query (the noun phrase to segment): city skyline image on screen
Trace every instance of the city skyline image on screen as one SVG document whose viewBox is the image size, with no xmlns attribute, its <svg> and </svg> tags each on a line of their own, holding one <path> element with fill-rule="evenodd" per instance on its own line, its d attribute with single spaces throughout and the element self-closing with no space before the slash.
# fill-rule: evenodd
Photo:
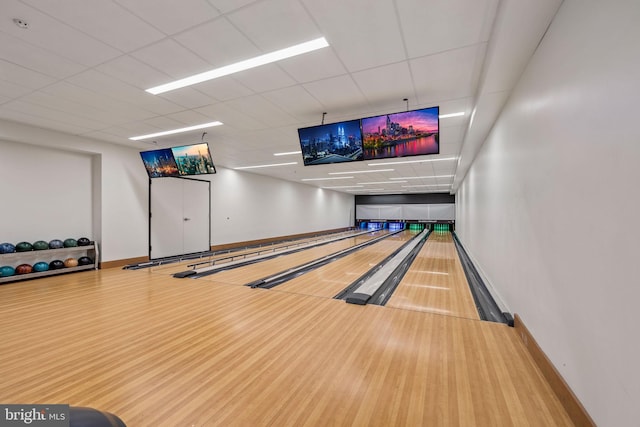
<svg viewBox="0 0 640 427">
<path fill-rule="evenodd" d="M 439 154 L 439 107 L 432 107 L 423 109 L 371 117 L 361 119 L 362 128 L 364 160 L 368 160 L 398 157 L 434 154 Z"/>
<path fill-rule="evenodd" d="M 171 148 L 180 176 L 188 175 L 215 174 L 216 172 L 207 142 L 198 144 L 175 147 Z"/>
<path fill-rule="evenodd" d="M 358 161 L 363 160 L 362 142 L 362 138 L 360 126 L 360 120 L 347 121 L 298 129 L 299 138 L 300 142 L 304 165 L 314 165 Z"/>
<path fill-rule="evenodd" d="M 180 175 L 180 173 L 177 166 L 171 149 L 167 148 L 168 149 L 163 149 L 141 152 L 140 153 L 142 159 L 146 170 L 150 178 L 167 177 L 176 177 Z"/>
</svg>

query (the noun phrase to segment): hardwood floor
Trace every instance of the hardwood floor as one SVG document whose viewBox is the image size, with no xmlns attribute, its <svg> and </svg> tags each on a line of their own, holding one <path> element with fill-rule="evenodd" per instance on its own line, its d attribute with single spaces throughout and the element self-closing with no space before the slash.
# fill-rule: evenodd
<svg viewBox="0 0 640 427">
<path fill-rule="evenodd" d="M 392 307 L 423 311 L 475 319 L 480 319 L 463 269 L 455 248 L 451 232 L 432 232 L 425 244 L 386 305 Z"/>
<path fill-rule="evenodd" d="M 160 271 L 107 269 L 46 278 L 0 286 L 0 403 L 66 403 L 97 408 L 118 414 L 130 427 L 165 426 L 566 426 L 572 423 L 512 328 L 499 324 L 392 307 L 358 306 L 315 295 L 252 289 L 211 276 L 212 280 L 176 279 Z"/>
</svg>

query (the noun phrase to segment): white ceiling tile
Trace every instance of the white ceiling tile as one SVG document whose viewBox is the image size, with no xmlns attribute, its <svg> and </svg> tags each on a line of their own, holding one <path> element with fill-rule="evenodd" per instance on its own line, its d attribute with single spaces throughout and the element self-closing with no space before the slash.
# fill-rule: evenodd
<svg viewBox="0 0 640 427">
<path fill-rule="evenodd" d="M 340 61 L 332 48 L 328 47 L 300 56 L 290 58 L 279 62 L 278 65 L 290 75 L 299 83 L 303 83 L 339 76 L 347 73 L 347 71 Z"/>
<path fill-rule="evenodd" d="M 227 13 L 234 10 L 238 9 L 252 3 L 254 3 L 258 0 L 207 0 L 211 4 L 221 12 L 223 13 Z"/>
<path fill-rule="evenodd" d="M 414 58 L 474 44 L 485 42 L 492 25 L 498 0 L 432 0 L 425 4 L 424 0 L 397 0 L 396 2 L 402 30 L 409 58 Z"/>
<path fill-rule="evenodd" d="M 280 49 L 317 38 L 322 36 L 306 11 L 297 0 L 272 0 L 255 3 L 249 6 L 228 14 L 227 18 L 257 46 L 265 53 L 271 51 Z"/>
<path fill-rule="evenodd" d="M 393 2 L 386 0 L 356 0 L 348 2 L 332 0 L 303 0 L 304 4 L 311 13 L 315 22 L 319 25 L 321 33 L 325 35 L 349 71 L 356 71 L 396 62 L 406 59 L 401 32 L 397 20 Z"/>
<path fill-rule="evenodd" d="M 254 92 L 240 83 L 231 76 L 224 77 L 201 83 L 197 85 L 197 90 L 219 101 L 225 101 L 254 94 Z"/>
<path fill-rule="evenodd" d="M 482 60 L 486 47 L 485 45 L 476 45 L 410 60 L 410 65 L 415 87 L 421 104 L 428 104 L 433 101 L 454 99 L 470 97 L 474 95 Z"/>
<path fill-rule="evenodd" d="M 225 125 L 218 128 L 222 134 L 228 132 L 237 135 L 239 131 L 248 131 L 256 129 L 264 128 L 264 123 L 245 114 L 244 111 L 240 111 L 225 104 L 215 104 L 199 108 L 194 110 L 208 117 L 212 120 L 216 120 L 220 121 Z"/>
<path fill-rule="evenodd" d="M 5 97 L 9 99 L 13 99 L 27 94 L 33 91 L 33 89 L 16 84 L 0 79 L 0 95 Z"/>
<path fill-rule="evenodd" d="M 263 97 L 259 95 L 254 95 L 236 99 L 227 102 L 227 104 L 233 108 L 243 112 L 247 115 L 266 124 L 270 127 L 276 127 L 285 125 L 295 123 L 295 119 L 280 109 Z"/>
<path fill-rule="evenodd" d="M 75 123 L 66 123 L 56 119 L 50 119 L 37 114 L 32 114 L 27 105 L 26 112 L 22 106 L 10 106 L 18 109 L 12 110 L 3 106 L 2 115 L 3 119 L 11 120 L 37 127 L 49 129 L 75 135 L 91 131 L 91 129 L 85 128 Z"/>
<path fill-rule="evenodd" d="M 38 89 L 54 82 L 54 79 L 46 75 L 23 67 L 4 60 L 0 60 L 0 80 L 6 81 L 10 83 L 14 83 L 31 89 Z"/>
<path fill-rule="evenodd" d="M 188 109 L 192 109 L 197 108 L 218 102 L 207 95 L 206 95 L 194 89 L 188 87 L 156 95 L 156 96 L 174 103 Z"/>
<path fill-rule="evenodd" d="M 208 62 L 213 68 L 223 66 L 259 55 L 263 53 L 243 34 L 225 18 L 220 18 L 189 30 L 175 36 L 174 39 L 179 43 L 192 51 Z"/>
<path fill-rule="evenodd" d="M 173 40 L 166 39 L 162 41 L 146 47 L 131 54 L 135 58 L 176 79 L 182 78 L 212 69 L 210 64 Z M 160 85 L 169 82 L 164 80 L 155 81 L 153 85 Z"/>
<path fill-rule="evenodd" d="M 147 23 L 114 2 L 99 0 L 48 0 L 44 2 L 36 0 L 21 0 L 53 17 L 66 23 L 82 32 L 124 52 L 129 52 L 153 42 L 162 39 L 165 35 Z"/>
<path fill-rule="evenodd" d="M 303 123 L 314 118 L 320 117 L 325 108 L 301 86 L 290 87 L 264 93 L 263 96 L 277 106 L 294 117 L 300 122 Z"/>
<path fill-rule="evenodd" d="M 172 79 L 169 75 L 160 71 L 129 55 L 124 55 L 100 65 L 95 69 L 129 84 L 139 89 L 144 90 L 154 86 L 161 82 L 166 82 Z"/>
<path fill-rule="evenodd" d="M 98 130 L 108 126 L 105 123 L 85 117 L 79 116 L 60 110 L 39 105 L 34 103 L 21 100 L 12 101 L 3 105 L 3 109 L 19 112 L 32 116 L 41 118 L 48 123 L 60 122 L 61 124 L 72 125 L 78 128 L 82 128 L 86 131 L 93 130 Z M 54 128 L 58 130 L 59 126 Z"/>
<path fill-rule="evenodd" d="M 409 66 L 407 62 L 403 61 L 398 63 L 357 72 L 352 74 L 353 78 L 370 103 L 384 102 L 390 99 L 398 98 L 398 101 L 404 98 L 415 99 Z M 391 86 L 389 82 L 395 82 Z"/>
<path fill-rule="evenodd" d="M 0 58 L 7 61 L 21 66 L 31 70 L 38 71 L 49 76 L 57 78 L 64 78 L 79 72 L 85 69 L 85 67 L 38 47 L 5 33 L 0 32 Z"/>
<path fill-rule="evenodd" d="M 255 92 L 260 93 L 281 88 L 292 86 L 297 83 L 291 77 L 275 64 L 269 64 L 257 68 L 244 71 L 233 75 L 233 78 L 238 81 L 243 85 Z"/>
<path fill-rule="evenodd" d="M 2 14 L 6 17 L 21 17 L 29 22 L 29 30 L 18 28 L 10 19 L 0 19 L 0 31 L 8 33 L 17 38 L 75 62 L 87 66 L 94 66 L 122 54 L 118 50 L 51 17 L 21 2 L 14 0 L 2 0 Z M 42 5 L 48 2 L 37 2 Z"/>
<path fill-rule="evenodd" d="M 182 124 L 186 126 L 203 123 L 206 123 L 210 121 L 209 117 L 203 114 L 193 110 L 187 110 L 167 115 L 166 118 L 173 120 Z"/>
<path fill-rule="evenodd" d="M 218 11 L 209 3 L 205 0 L 180 0 L 179 2 L 174 0 L 116 0 L 120 5 L 137 15 L 141 19 L 149 23 L 166 34 L 171 35 L 185 30 L 189 28 L 219 16 Z"/>
<path fill-rule="evenodd" d="M 323 80 L 307 83 L 303 85 L 305 89 L 327 108 L 327 111 L 334 109 L 338 111 L 363 105 L 367 103 L 365 98 L 350 76 L 346 75 Z"/>
</svg>

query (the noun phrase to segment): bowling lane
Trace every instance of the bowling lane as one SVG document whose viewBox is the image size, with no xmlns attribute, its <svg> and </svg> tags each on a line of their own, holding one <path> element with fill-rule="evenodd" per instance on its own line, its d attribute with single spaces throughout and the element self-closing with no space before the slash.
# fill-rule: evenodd
<svg viewBox="0 0 640 427">
<path fill-rule="evenodd" d="M 251 254 L 260 251 L 264 253 L 263 251 L 275 251 L 281 249 L 307 244 L 344 236 L 354 235 L 362 232 L 364 230 L 353 230 L 351 231 L 346 231 L 299 239 L 273 243 L 272 245 L 266 245 L 259 247 L 253 247 L 244 249 L 240 249 L 224 253 L 217 254 L 197 259 L 184 260 L 184 261 L 151 267 L 150 271 L 157 273 L 170 275 L 187 270 L 191 269 L 190 265 L 200 262 L 206 261 L 221 260 L 233 256 L 241 256 L 245 254 Z M 197 267 L 200 268 L 207 266 L 207 264 L 203 264 Z M 220 264 L 228 261 L 219 261 Z"/>
<path fill-rule="evenodd" d="M 386 229 L 381 231 L 373 232 L 323 245 L 306 249 L 302 251 L 278 257 L 242 267 L 229 270 L 202 277 L 196 280 L 206 280 L 214 282 L 220 282 L 243 285 L 248 283 L 303 264 L 325 256 L 384 235 L 389 233 Z"/>
<path fill-rule="evenodd" d="M 479 319 L 476 307 L 450 232 L 432 232 L 432 233 L 386 305 L 390 307 L 442 314 L 473 319 Z"/>
<path fill-rule="evenodd" d="M 401 233 L 358 251 L 275 287 L 273 290 L 287 292 L 331 298 L 337 294 L 416 235 L 420 232 L 406 230 Z"/>
</svg>

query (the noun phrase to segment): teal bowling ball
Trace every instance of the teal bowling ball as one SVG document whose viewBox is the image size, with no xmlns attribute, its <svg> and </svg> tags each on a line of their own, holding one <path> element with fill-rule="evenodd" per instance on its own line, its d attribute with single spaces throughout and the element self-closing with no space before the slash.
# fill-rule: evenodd
<svg viewBox="0 0 640 427">
<path fill-rule="evenodd" d="M 49 264 L 46 262 L 38 262 L 33 265 L 33 271 L 35 272 L 39 272 L 48 271 L 49 269 Z"/>
<path fill-rule="evenodd" d="M 48 242 L 42 240 L 38 240 L 40 241 L 37 241 L 32 244 L 33 250 L 45 250 L 49 249 L 49 245 Z"/>
<path fill-rule="evenodd" d="M 9 266 L 3 266 L 1 267 L 0 268 L 0 277 L 7 277 L 12 276 L 15 274 L 15 270 L 13 267 Z"/>
<path fill-rule="evenodd" d="M 31 243 L 27 242 L 18 242 L 20 243 L 16 244 L 16 252 L 25 252 L 32 251 L 33 249 L 33 247 Z"/>
<path fill-rule="evenodd" d="M 63 245 L 65 248 L 76 247 L 78 246 L 77 240 L 76 240 L 72 238 L 69 238 L 64 240 Z"/>
</svg>

